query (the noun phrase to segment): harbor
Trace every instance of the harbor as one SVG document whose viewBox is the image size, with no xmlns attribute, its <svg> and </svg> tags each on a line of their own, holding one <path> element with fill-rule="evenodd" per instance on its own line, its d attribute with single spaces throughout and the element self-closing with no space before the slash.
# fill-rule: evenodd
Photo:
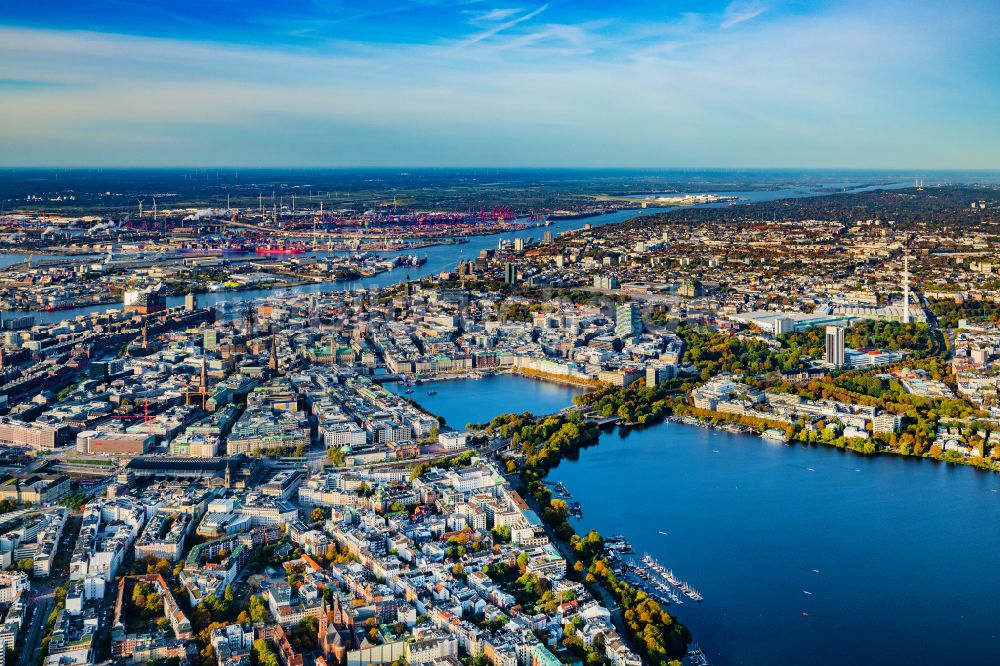
<svg viewBox="0 0 1000 666">
<path fill-rule="evenodd" d="M 543 484 L 553 488 L 555 491 L 556 498 L 566 501 L 569 516 L 582 519 L 583 515 L 582 507 L 580 503 L 572 500 L 572 496 L 569 491 L 563 483 L 559 481 L 551 482 L 543 481 Z"/>
<path fill-rule="evenodd" d="M 683 604 L 685 599 L 697 602 L 703 601 L 703 597 L 693 586 L 677 577 L 672 570 L 665 567 L 648 553 L 644 553 L 641 557 L 636 557 L 631 544 L 622 535 L 615 535 L 606 539 L 604 545 L 605 553 L 611 563 L 614 573 L 665 606 Z"/>
</svg>

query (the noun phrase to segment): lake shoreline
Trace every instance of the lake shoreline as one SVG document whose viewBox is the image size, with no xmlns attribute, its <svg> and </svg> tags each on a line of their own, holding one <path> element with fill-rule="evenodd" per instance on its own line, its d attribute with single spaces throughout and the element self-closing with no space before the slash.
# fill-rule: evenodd
<svg viewBox="0 0 1000 666">
<path fill-rule="evenodd" d="M 889 457 L 908 458 L 918 460 L 927 460 L 975 469 L 996 474 L 1000 473 L 999 467 L 977 463 L 975 458 L 948 458 L 927 453 L 923 454 L 906 453 L 893 449 L 887 449 L 865 452 L 849 445 L 839 446 L 824 441 L 806 442 L 791 440 L 779 443 L 786 445 L 800 444 L 810 448 L 814 445 L 819 448 L 835 449 L 849 452 L 864 458 Z M 724 431 L 733 434 L 747 434 L 764 438 L 761 431 L 728 419 L 726 413 L 715 411 L 716 416 L 711 417 L 694 414 L 670 415 L 665 420 L 684 425 L 690 425 Z"/>
</svg>

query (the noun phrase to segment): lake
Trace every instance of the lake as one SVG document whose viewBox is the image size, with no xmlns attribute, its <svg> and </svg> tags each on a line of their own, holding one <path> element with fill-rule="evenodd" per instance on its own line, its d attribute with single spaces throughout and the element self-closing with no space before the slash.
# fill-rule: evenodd
<svg viewBox="0 0 1000 666">
<path fill-rule="evenodd" d="M 444 417 L 447 425 L 462 430 L 468 422 L 484 423 L 501 414 L 529 411 L 536 414 L 554 413 L 572 404 L 573 396 L 587 392 L 583 388 L 541 381 L 516 375 L 498 375 L 477 380 L 465 379 L 435 381 L 413 386 L 413 393 L 407 395 L 433 414 Z M 385 385 L 391 391 L 401 393 L 400 387 L 393 383 Z"/>
<path fill-rule="evenodd" d="M 1000 633 L 995 614 L 1000 602 L 997 554 L 1000 550 L 1000 476 L 932 461 L 887 456 L 870 458 L 831 448 L 802 448 L 683 424 L 665 423 L 639 432 L 603 434 L 599 444 L 581 452 L 578 461 L 565 460 L 548 477 L 565 483 L 584 511 L 583 518 L 575 521 L 579 533 L 594 527 L 604 534 L 625 534 L 639 555 L 648 552 L 703 594 L 705 602 L 670 606 L 669 611 L 687 624 L 714 664 L 975 664 L 1000 663 Z"/>
</svg>

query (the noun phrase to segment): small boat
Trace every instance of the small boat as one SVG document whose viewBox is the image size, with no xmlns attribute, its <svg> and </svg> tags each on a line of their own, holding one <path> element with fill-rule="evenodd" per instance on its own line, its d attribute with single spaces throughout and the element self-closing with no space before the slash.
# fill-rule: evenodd
<svg viewBox="0 0 1000 666">
<path fill-rule="evenodd" d="M 429 396 L 433 396 L 437 394 L 437 391 L 433 390 L 429 391 L 428 391 L 427 395 Z"/>
</svg>

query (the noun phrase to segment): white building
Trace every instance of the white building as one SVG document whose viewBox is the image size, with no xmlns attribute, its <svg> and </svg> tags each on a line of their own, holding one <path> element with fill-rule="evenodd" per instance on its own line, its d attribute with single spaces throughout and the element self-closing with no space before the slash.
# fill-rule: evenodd
<svg viewBox="0 0 1000 666">
<path fill-rule="evenodd" d="M 438 438 L 438 442 L 445 450 L 450 451 L 460 450 L 466 447 L 468 437 L 468 433 L 464 431 L 453 431 L 451 432 L 439 433 Z"/>
<path fill-rule="evenodd" d="M 902 417 L 891 413 L 883 413 L 873 418 L 873 432 L 876 434 L 891 434 L 899 431 L 902 424 Z"/>
</svg>

